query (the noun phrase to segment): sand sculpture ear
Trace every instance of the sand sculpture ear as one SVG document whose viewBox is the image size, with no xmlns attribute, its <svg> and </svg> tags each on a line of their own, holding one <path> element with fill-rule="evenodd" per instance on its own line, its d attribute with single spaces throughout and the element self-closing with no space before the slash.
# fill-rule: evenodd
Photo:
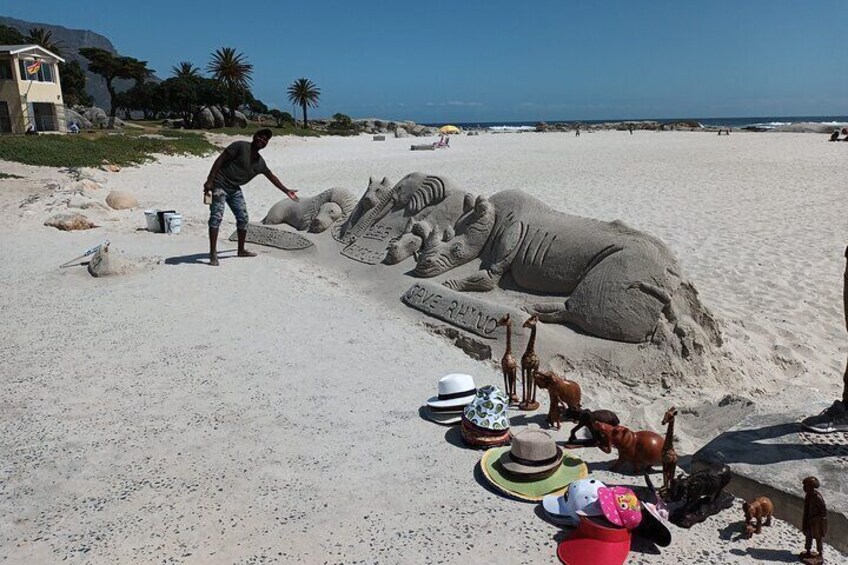
<svg viewBox="0 0 848 565">
<path fill-rule="evenodd" d="M 464 197 L 463 204 L 463 213 L 466 213 L 473 209 L 474 205 L 474 196 L 468 193 L 466 193 Z"/>
<path fill-rule="evenodd" d="M 388 178 L 386 177 L 384 177 L 381 182 L 382 185 L 385 186 L 390 186 L 391 184 Z"/>
<path fill-rule="evenodd" d="M 445 230 L 443 234 L 442 241 L 445 242 L 451 241 L 455 236 L 455 235 L 454 231 L 452 227 L 448 226 Z"/>
<path fill-rule="evenodd" d="M 369 186 L 373 184 L 374 184 L 374 178 L 369 176 Z"/>
<path fill-rule="evenodd" d="M 431 247 L 436 245 L 439 243 L 437 231 L 433 230 L 426 239 L 426 243 L 428 247 Z"/>
<path fill-rule="evenodd" d="M 415 222 L 412 228 L 411 233 L 425 241 L 429 239 L 433 231 L 431 225 L 427 222 L 419 221 L 421 222 Z"/>
<path fill-rule="evenodd" d="M 415 222 L 414 218 L 409 218 L 405 225 L 402 233 L 405 234 L 411 233 L 415 224 Z"/>
</svg>

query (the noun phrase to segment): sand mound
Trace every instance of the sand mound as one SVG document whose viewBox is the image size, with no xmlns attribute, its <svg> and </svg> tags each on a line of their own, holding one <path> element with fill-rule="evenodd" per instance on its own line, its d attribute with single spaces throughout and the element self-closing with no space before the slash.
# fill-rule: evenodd
<svg viewBox="0 0 848 565">
<path fill-rule="evenodd" d="M 45 226 L 54 227 L 63 231 L 74 231 L 91 229 L 97 227 L 94 223 L 85 216 L 78 213 L 71 213 L 69 214 L 57 214 L 49 218 L 44 223 Z"/>
</svg>

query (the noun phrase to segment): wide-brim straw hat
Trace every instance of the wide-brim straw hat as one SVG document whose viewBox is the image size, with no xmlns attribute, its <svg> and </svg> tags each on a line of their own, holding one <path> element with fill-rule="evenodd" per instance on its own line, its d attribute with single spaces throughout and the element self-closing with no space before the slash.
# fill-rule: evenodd
<svg viewBox="0 0 848 565">
<path fill-rule="evenodd" d="M 440 378 L 438 385 L 438 395 L 427 399 L 427 406 L 435 410 L 450 409 L 461 409 L 468 405 L 475 397 L 477 390 L 472 376 L 466 374 L 452 373 Z"/>
<path fill-rule="evenodd" d="M 588 469 L 585 463 L 578 458 L 567 453 L 563 457 L 561 463 L 549 476 L 539 479 L 518 478 L 503 469 L 500 463 L 503 453 L 509 450 L 509 447 L 499 447 L 487 450 L 480 462 L 481 471 L 488 482 L 497 490 L 511 497 L 526 501 L 541 502 L 545 495 L 562 495 L 571 482 L 582 479 L 588 475 Z"/>
<path fill-rule="evenodd" d="M 564 454 L 562 448 L 556 445 L 555 441 L 547 432 L 537 429 L 525 429 L 514 436 L 511 445 L 511 449 L 503 454 L 499 464 L 509 473 L 518 477 L 531 478 L 543 478 L 554 471 L 561 464 Z"/>
</svg>

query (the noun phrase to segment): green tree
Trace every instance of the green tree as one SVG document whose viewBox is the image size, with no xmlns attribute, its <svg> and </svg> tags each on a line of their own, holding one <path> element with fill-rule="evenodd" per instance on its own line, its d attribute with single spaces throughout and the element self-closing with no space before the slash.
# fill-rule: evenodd
<svg viewBox="0 0 848 565">
<path fill-rule="evenodd" d="M 62 93 L 65 104 L 71 106 L 80 105 L 89 106 L 93 104 L 93 99 L 91 95 L 86 92 L 86 77 L 85 72 L 79 62 L 74 60 L 66 63 L 58 63 Z"/>
<path fill-rule="evenodd" d="M 303 122 L 304 128 L 308 128 L 307 113 L 307 107 L 317 107 L 320 94 L 320 90 L 311 80 L 304 78 L 299 78 L 287 88 L 288 98 L 291 103 L 301 105 L 303 113 Z"/>
<path fill-rule="evenodd" d="M 133 79 L 138 83 L 144 81 L 153 71 L 147 68 L 147 61 L 141 61 L 131 57 L 116 55 L 99 48 L 86 47 L 79 50 L 80 54 L 89 60 L 88 69 L 92 72 L 101 76 L 105 79 L 107 89 L 110 95 L 110 112 L 109 129 L 114 128 L 114 122 L 119 103 L 118 94 L 114 85 L 114 79 Z"/>
<path fill-rule="evenodd" d="M 27 38 L 16 29 L 5 25 L 0 25 L 0 44 L 5 45 L 19 45 L 27 43 Z"/>
<path fill-rule="evenodd" d="M 246 95 L 249 91 L 250 84 L 252 79 L 253 65 L 248 63 L 244 54 L 237 53 L 235 49 L 230 47 L 223 47 L 212 54 L 212 58 L 207 68 L 217 82 L 222 84 L 226 92 L 229 111 L 227 118 L 228 125 L 232 126 L 235 122 L 235 113 L 237 109 L 246 99 Z"/>
<path fill-rule="evenodd" d="M 174 77 L 187 79 L 200 78 L 200 69 L 196 67 L 190 62 L 182 61 L 176 66 L 172 67 L 172 72 Z"/>
<path fill-rule="evenodd" d="M 53 53 L 61 56 L 62 42 L 53 40 L 52 32 L 42 28 L 30 28 L 26 40 L 27 42 L 36 44 Z"/>
<path fill-rule="evenodd" d="M 126 112 L 128 120 L 131 112 L 142 112 L 146 120 L 154 119 L 160 111 L 165 111 L 162 102 L 162 98 L 160 94 L 160 85 L 152 81 L 139 82 L 128 90 L 119 94 L 119 104 Z"/>
</svg>

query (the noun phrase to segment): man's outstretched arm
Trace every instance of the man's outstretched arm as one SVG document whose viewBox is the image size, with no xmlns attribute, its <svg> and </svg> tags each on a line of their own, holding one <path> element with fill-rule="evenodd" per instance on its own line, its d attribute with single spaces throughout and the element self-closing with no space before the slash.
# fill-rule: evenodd
<svg viewBox="0 0 848 565">
<path fill-rule="evenodd" d="M 291 199 L 298 202 L 297 190 L 288 189 L 270 170 L 264 173 L 267 179 L 275 186 L 285 194 Z"/>
</svg>

